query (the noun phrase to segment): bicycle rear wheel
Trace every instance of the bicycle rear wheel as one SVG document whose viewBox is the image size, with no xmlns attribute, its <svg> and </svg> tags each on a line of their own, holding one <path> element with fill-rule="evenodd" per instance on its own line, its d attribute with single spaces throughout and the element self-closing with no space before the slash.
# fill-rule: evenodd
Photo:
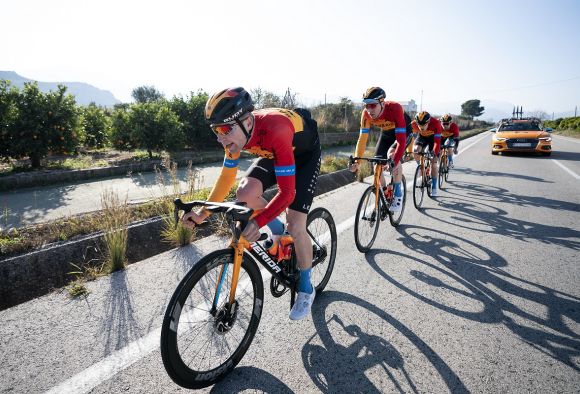
<svg viewBox="0 0 580 394">
<path fill-rule="evenodd" d="M 236 299 L 233 305 L 229 305 L 229 299 L 233 268 L 233 249 L 224 249 L 210 253 L 195 264 L 178 285 L 167 307 L 163 321 L 161 333 L 161 355 L 166 371 L 174 382 L 185 388 L 196 389 L 212 385 L 227 375 L 240 361 L 249 347 L 258 328 L 264 298 L 262 277 L 254 261 L 244 257 L 241 267 L 236 293 Z M 217 301 L 214 308 L 214 298 Z"/>
<path fill-rule="evenodd" d="M 378 232 L 380 221 L 380 215 L 382 204 L 382 199 L 379 199 L 378 207 L 376 206 L 376 200 L 375 187 L 371 186 L 366 189 L 362 196 L 356 211 L 354 231 L 355 235 L 355 244 L 360 252 L 365 253 L 370 250 L 376 238 Z"/>
<path fill-rule="evenodd" d="M 389 218 L 390 222 L 393 227 L 397 227 L 400 223 L 401 219 L 402 219 L 405 208 L 407 192 L 406 187 L 406 180 L 404 176 L 404 174 L 402 177 L 401 186 L 403 194 L 403 200 L 402 204 L 401 211 L 394 213 L 390 211 L 389 212 Z"/>
<path fill-rule="evenodd" d="M 307 222 L 307 232 L 312 239 L 313 249 L 313 265 L 311 273 L 312 284 L 315 288 L 318 294 L 323 291 L 329 280 L 333 270 L 335 262 L 337 247 L 337 238 L 336 227 L 332 216 L 329 211 L 324 208 L 318 207 L 308 213 Z"/>
<path fill-rule="evenodd" d="M 445 180 L 447 169 L 447 159 L 446 161 L 447 156 L 442 154 L 440 159 L 439 170 L 438 178 L 439 184 L 439 188 L 442 189 Z"/>
<path fill-rule="evenodd" d="M 420 164 L 416 169 L 414 177 L 413 186 L 413 201 L 415 206 L 418 210 L 421 209 L 424 197 L 425 189 L 425 182 L 421 168 Z"/>
</svg>

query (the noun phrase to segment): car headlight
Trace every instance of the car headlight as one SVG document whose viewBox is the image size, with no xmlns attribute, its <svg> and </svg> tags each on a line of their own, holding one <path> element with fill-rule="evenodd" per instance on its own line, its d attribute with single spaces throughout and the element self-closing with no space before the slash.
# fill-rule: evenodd
<svg viewBox="0 0 580 394">
<path fill-rule="evenodd" d="M 553 139 L 550 137 L 542 137 L 538 139 L 542 141 L 550 142 Z"/>
<path fill-rule="evenodd" d="M 507 138 L 497 137 L 496 136 L 494 140 L 497 141 L 503 141 L 507 140 Z"/>
</svg>

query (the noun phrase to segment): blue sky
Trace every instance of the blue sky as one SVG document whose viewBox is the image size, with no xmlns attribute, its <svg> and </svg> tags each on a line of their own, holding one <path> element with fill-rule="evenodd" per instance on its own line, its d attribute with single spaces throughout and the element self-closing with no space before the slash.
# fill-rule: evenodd
<svg viewBox="0 0 580 394">
<path fill-rule="evenodd" d="M 249 89 L 259 87 L 281 94 L 289 87 L 308 105 L 343 97 L 359 100 L 366 87 L 378 85 L 386 89 L 389 99 L 420 101 L 423 89 L 423 108 L 435 113 L 460 111 L 459 104 L 476 97 L 488 108 L 523 105 L 524 109 L 554 112 L 572 111 L 580 102 L 580 1 L 349 1 L 294 0 L 290 2 L 249 0 L 195 1 L 163 1 L 62 0 L 44 1 L 20 0 L 0 3 L 3 12 L 0 34 L 3 38 L 0 70 L 15 71 L 26 77 L 43 81 L 82 81 L 110 91 L 121 101 L 131 101 L 130 92 L 136 86 L 152 84 L 169 96 L 202 89 L 211 92 L 226 86 L 241 85 Z"/>
</svg>

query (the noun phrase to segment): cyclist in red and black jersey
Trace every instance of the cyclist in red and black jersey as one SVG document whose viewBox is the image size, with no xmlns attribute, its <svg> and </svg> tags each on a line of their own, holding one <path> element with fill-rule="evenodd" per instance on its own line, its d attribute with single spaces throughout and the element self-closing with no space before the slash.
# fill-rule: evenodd
<svg viewBox="0 0 580 394">
<path fill-rule="evenodd" d="M 394 199 L 389 209 L 393 212 L 398 212 L 402 210 L 403 196 L 403 190 L 401 189 L 402 171 L 400 162 L 405 150 L 407 135 L 407 130 L 406 123 L 402 106 L 395 102 L 389 101 L 385 101 L 386 93 L 381 87 L 372 87 L 367 90 L 363 96 L 364 109 L 361 115 L 360 133 L 355 152 L 355 157 L 363 157 L 366 147 L 371 126 L 379 127 L 381 133 L 375 149 L 375 156 L 387 157 L 393 160 L 394 164 L 393 176 L 394 180 Z M 358 163 L 355 163 L 349 167 L 352 172 L 358 170 Z M 383 174 L 381 177 L 381 185 L 385 188 L 387 184 Z"/>
<path fill-rule="evenodd" d="M 440 119 L 442 126 L 442 146 L 449 146 L 447 151 L 448 155 L 449 165 L 452 169 L 454 166 L 453 153 L 457 154 L 458 147 L 459 143 L 459 130 L 458 125 L 454 122 L 452 122 L 452 116 L 449 114 L 444 114 Z"/>
<path fill-rule="evenodd" d="M 428 145 L 430 151 L 434 153 L 435 157 L 438 157 L 441 144 L 441 135 L 442 129 L 440 121 L 438 119 L 431 117 L 427 111 L 422 111 L 417 114 L 414 121 L 412 122 L 413 132 L 418 134 L 414 144 L 415 159 L 419 164 L 419 157 L 418 153 L 423 152 Z M 432 187 L 431 196 L 434 197 L 438 196 L 437 180 L 438 174 L 438 167 L 437 160 L 432 160 L 431 163 Z"/>
<path fill-rule="evenodd" d="M 261 158 L 255 161 L 239 184 L 236 194 L 238 200 L 255 210 L 261 210 L 246 226 L 243 235 L 249 243 L 257 241 L 260 236 L 259 229 L 267 224 L 274 234 L 282 234 L 284 224 L 276 217 L 287 208 L 287 231 L 293 236 L 300 276 L 297 298 L 289 317 L 294 320 L 302 319 L 309 314 L 315 294 L 310 278 L 312 262 L 312 244 L 306 230 L 306 219 L 313 199 L 320 166 L 321 149 L 316 124 L 307 110 L 301 109 L 292 110 L 273 108 L 254 111 L 252 99 L 245 89 L 238 87 L 219 91 L 208 100 L 205 110 L 205 117 L 225 150 L 224 164 L 220 175 L 207 201 L 222 202 L 235 182 L 241 150 L 247 151 Z M 210 215 L 206 210 L 183 215 L 183 222 L 191 228 L 192 222 L 200 223 Z M 279 192 L 269 203 L 262 197 L 264 190 L 277 183 Z"/>
</svg>

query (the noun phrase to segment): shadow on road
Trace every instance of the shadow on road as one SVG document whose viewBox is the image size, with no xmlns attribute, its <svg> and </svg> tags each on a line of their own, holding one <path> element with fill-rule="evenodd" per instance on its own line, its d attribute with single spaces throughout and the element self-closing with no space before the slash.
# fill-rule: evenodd
<svg viewBox="0 0 580 394">
<path fill-rule="evenodd" d="M 568 327 L 569 322 L 580 323 L 580 298 L 512 275 L 504 270 L 509 263 L 497 253 L 474 242 L 443 231 L 417 226 L 402 226 L 397 229 L 401 235 L 400 241 L 409 249 L 426 257 L 420 261 L 404 254 L 388 250 L 375 250 L 367 253 L 366 258 L 372 268 L 394 286 L 427 304 L 446 312 L 469 320 L 491 324 L 502 324 L 525 342 L 556 360 L 580 372 L 577 359 L 580 355 L 580 336 Z M 464 310 L 454 305 L 448 305 L 433 298 L 430 292 L 413 289 L 413 281 L 419 281 L 433 287 L 444 289 L 455 294 L 456 298 L 463 297 L 474 302 L 478 311 Z M 389 255 L 391 259 L 412 259 L 417 266 L 424 268 L 411 270 L 407 273 L 414 279 L 409 281 L 397 279 L 402 273 L 386 265 L 379 264 L 386 258 L 376 259 L 382 255 Z M 532 304 L 541 305 L 541 313 L 537 315 L 524 309 L 522 305 Z"/>
<path fill-rule="evenodd" d="M 214 385 L 210 392 L 215 394 L 222 393 L 227 394 L 243 392 L 247 390 L 254 392 L 290 394 L 294 392 L 279 379 L 273 375 L 261 369 L 253 367 L 237 367 L 223 380 Z"/>
<path fill-rule="evenodd" d="M 398 392 L 423 392 L 426 388 L 417 387 L 405 366 L 405 358 L 402 352 L 382 336 L 370 334 L 357 325 L 343 322 L 348 320 L 348 316 L 341 317 L 334 313 L 328 318 L 332 311 L 327 308 L 334 303 L 349 303 L 353 307 L 363 308 L 367 314 L 372 314 L 383 323 L 392 327 L 392 330 L 401 335 L 422 353 L 447 387 L 449 391 L 457 393 L 467 392 L 466 388 L 459 378 L 439 356 L 422 340 L 412 331 L 383 310 L 360 298 L 343 292 L 329 291 L 321 294 L 314 304 L 312 314 L 317 333 L 306 343 L 302 350 L 303 363 L 312 380 L 321 391 L 326 393 L 343 392 L 351 392 L 378 393 L 384 390 L 386 386 L 376 387 L 365 373 L 371 369 L 382 371 Z M 342 336 L 350 339 L 345 342 L 351 342 L 347 347 L 333 338 Z M 318 339 L 322 342 L 322 346 L 314 342 Z"/>
</svg>

